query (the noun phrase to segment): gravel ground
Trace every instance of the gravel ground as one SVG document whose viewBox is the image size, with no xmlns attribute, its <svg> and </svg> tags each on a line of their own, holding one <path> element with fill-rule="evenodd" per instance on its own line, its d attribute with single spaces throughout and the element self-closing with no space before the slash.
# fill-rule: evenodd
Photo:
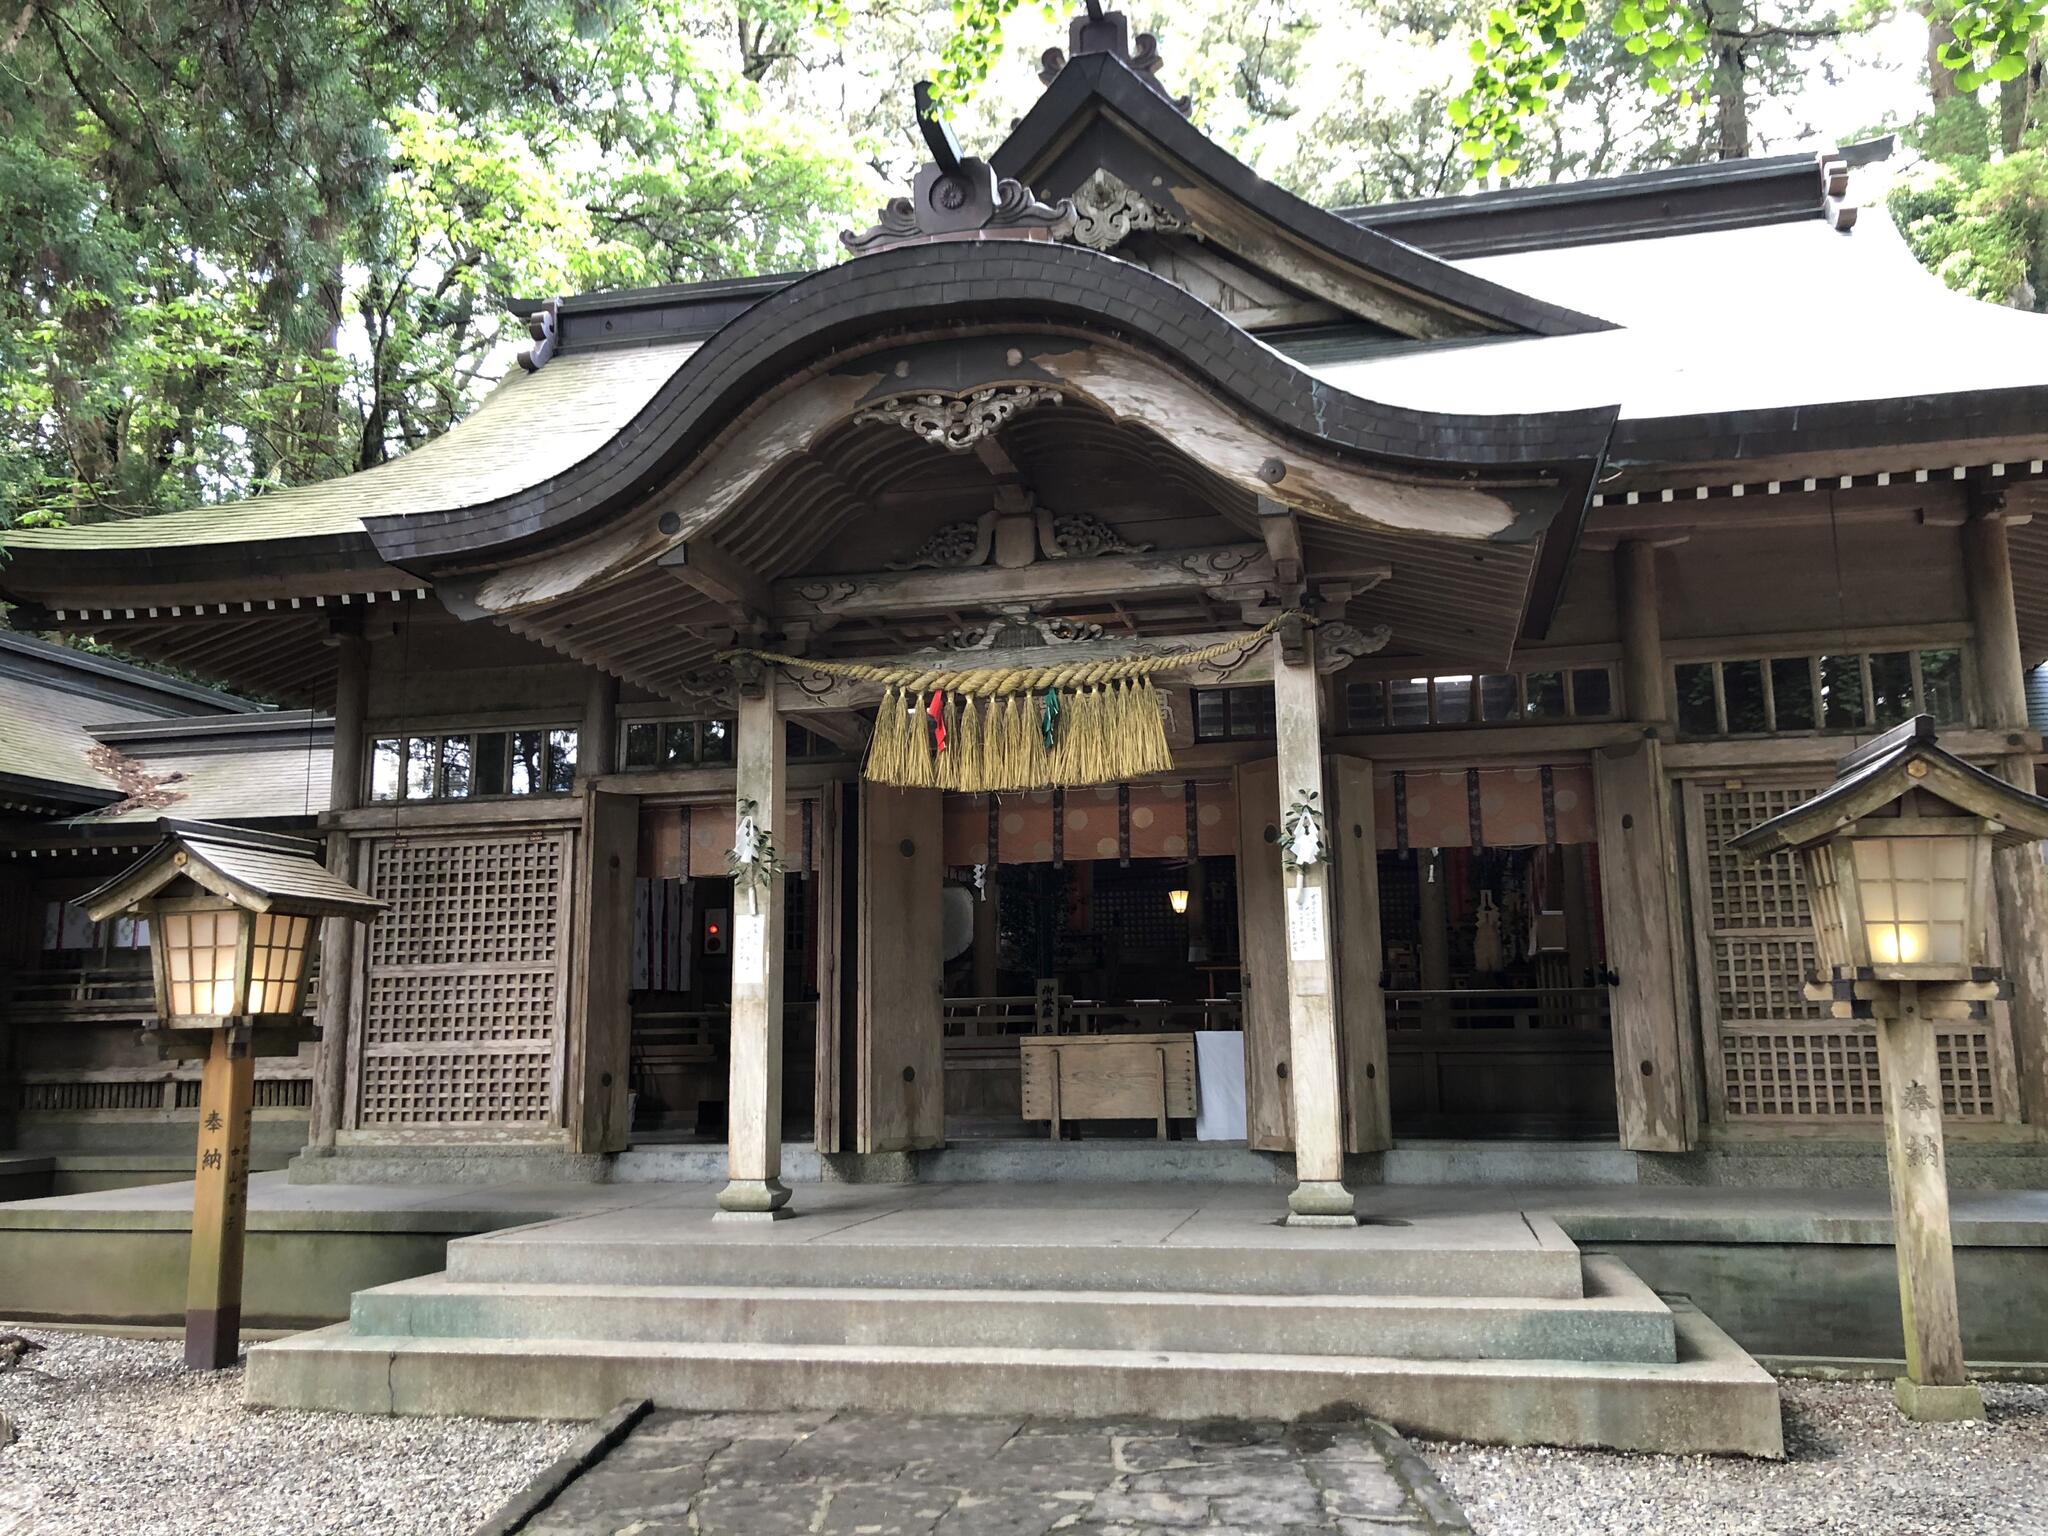
<svg viewBox="0 0 2048 1536">
<path fill-rule="evenodd" d="M 1430 1444 L 1419 1447 L 1451 1493 L 1461 1501 L 1479 1536 L 1831 1536 L 2039 1536 L 2048 1530 L 2048 1386 L 1986 1383 L 1982 1389 L 1990 1419 L 1986 1424 L 1912 1425 L 1893 1409 L 1890 1383 L 1829 1383 L 1789 1380 L 1782 1384 L 1788 1459 L 1780 1464 L 1731 1458 L 1668 1457 Z"/>
<path fill-rule="evenodd" d="M 42 1375 L 19 1371 L 0 1376 L 0 1410 L 14 1417 L 20 1439 L 0 1451 L 0 1536 L 379 1536 L 461 1536 L 491 1513 L 515 1490 L 559 1454 L 582 1426 L 455 1419 L 380 1419 L 343 1415 L 245 1410 L 240 1369 L 199 1375 L 182 1370 L 182 1343 L 0 1325 L 47 1346 L 28 1360 Z"/>
</svg>

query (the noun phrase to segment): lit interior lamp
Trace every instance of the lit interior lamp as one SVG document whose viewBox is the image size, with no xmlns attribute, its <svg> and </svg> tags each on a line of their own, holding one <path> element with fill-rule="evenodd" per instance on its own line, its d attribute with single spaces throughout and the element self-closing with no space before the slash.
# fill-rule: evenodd
<svg viewBox="0 0 2048 1536">
<path fill-rule="evenodd" d="M 1168 900 L 1173 913 L 1177 915 L 1185 915 L 1188 909 L 1190 894 L 1187 888 L 1175 888 L 1168 891 Z"/>
</svg>

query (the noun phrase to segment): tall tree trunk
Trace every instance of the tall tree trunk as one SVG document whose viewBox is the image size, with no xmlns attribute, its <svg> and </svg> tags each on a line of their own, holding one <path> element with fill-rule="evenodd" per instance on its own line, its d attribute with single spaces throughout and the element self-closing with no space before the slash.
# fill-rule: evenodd
<svg viewBox="0 0 2048 1536">
<path fill-rule="evenodd" d="M 1958 89 L 1954 73 L 1940 60 L 1940 49 L 1955 40 L 1950 21 L 1954 6 L 1941 0 L 1921 0 L 1921 13 L 1926 20 L 1927 32 L 1926 59 L 1931 100 L 1936 108 L 1957 96 Z"/>
<path fill-rule="evenodd" d="M 2033 98 L 2041 68 L 2039 60 L 2030 57 L 2028 70 L 2013 79 L 2001 82 L 1999 92 L 1999 135 L 2002 146 L 2008 154 L 2017 151 L 2032 120 Z"/>
<path fill-rule="evenodd" d="M 1715 101 L 1715 157 L 1722 160 L 1745 158 L 1750 154 L 1750 126 L 1746 88 L 1747 82 L 1741 39 L 1715 33 L 1716 64 L 1712 85 Z"/>
</svg>

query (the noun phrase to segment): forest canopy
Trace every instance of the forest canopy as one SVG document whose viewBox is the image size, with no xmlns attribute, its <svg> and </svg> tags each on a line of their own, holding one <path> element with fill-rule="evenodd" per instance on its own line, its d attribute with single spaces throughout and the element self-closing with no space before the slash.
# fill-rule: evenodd
<svg viewBox="0 0 2048 1536">
<path fill-rule="evenodd" d="M 1026 0 L 276 0 L 0 0 L 0 524 L 136 516 L 372 467 L 447 429 L 495 384 L 514 354 L 510 299 L 803 269 L 835 258 L 835 235 L 905 183 L 921 156 L 910 114 L 910 82 L 937 77 L 964 142 L 987 150 L 1037 94 L 1037 53 L 1064 40 L 1065 14 Z M 1951 285 L 1992 301 L 2038 307 L 2048 169 L 2035 116 L 2042 0 L 1930 0 L 1911 13 L 1871 0 L 1785 0 L 1775 9 L 1723 0 L 1515 0 L 1498 7 L 1425 0 L 1157 0 L 1128 7 L 1133 25 L 1159 34 L 1169 76 L 1203 130 L 1290 190 L 1330 206 L 1428 196 L 1820 146 L 1851 134 L 1807 115 L 1831 90 L 1876 80 L 1856 130 L 1904 132 L 1910 171 L 1892 206 L 1917 253 Z"/>
</svg>

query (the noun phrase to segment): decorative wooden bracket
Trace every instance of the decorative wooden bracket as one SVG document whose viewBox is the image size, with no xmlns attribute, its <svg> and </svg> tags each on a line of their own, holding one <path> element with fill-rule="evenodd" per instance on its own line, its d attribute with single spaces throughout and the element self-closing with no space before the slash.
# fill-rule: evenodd
<svg viewBox="0 0 2048 1536">
<path fill-rule="evenodd" d="M 770 678 L 770 670 L 767 664 L 752 656 L 743 653 L 733 657 L 731 662 L 738 698 L 761 700 L 766 697 Z"/>
</svg>

